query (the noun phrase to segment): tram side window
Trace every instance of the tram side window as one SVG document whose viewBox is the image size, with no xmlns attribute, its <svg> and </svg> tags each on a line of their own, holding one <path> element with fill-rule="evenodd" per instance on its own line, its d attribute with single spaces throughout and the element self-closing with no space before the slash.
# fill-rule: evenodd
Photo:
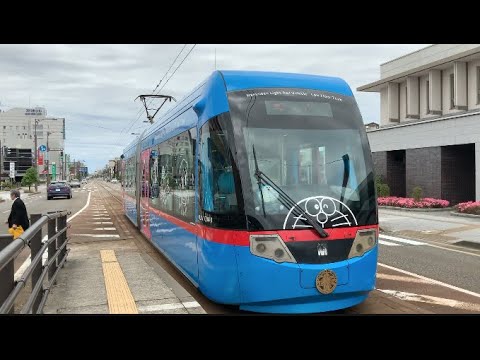
<svg viewBox="0 0 480 360">
<path fill-rule="evenodd" d="M 195 191 L 194 164 L 196 141 L 196 129 L 193 128 L 169 139 L 158 146 L 158 153 L 156 158 L 152 157 L 150 164 L 151 193 L 150 197 L 153 206 L 167 213 L 188 221 L 194 221 L 194 207 Z"/>
<path fill-rule="evenodd" d="M 159 208 L 160 181 L 159 172 L 159 150 L 160 146 L 155 146 L 151 149 L 150 156 L 150 182 L 149 180 L 150 188 L 150 196 L 153 207 Z"/>
<path fill-rule="evenodd" d="M 133 157 L 129 157 L 126 162 L 125 173 L 125 190 L 127 194 L 133 197 L 135 197 L 135 188 L 136 190 L 135 183 L 135 158 Z"/>
<path fill-rule="evenodd" d="M 194 221 L 195 188 L 194 173 L 194 162 L 196 138 L 196 129 L 194 128 L 182 133 L 175 137 L 175 150 L 173 160 L 173 176 L 174 180 L 172 188 L 173 194 L 173 207 L 174 215 L 180 218 L 183 218 L 189 221 Z"/>
<path fill-rule="evenodd" d="M 199 150 L 199 220 L 208 225 L 212 225 L 217 227 L 234 228 L 238 227 L 239 219 L 239 211 L 236 190 L 232 156 L 225 127 L 225 122 L 220 121 L 220 116 L 211 119 L 201 127 Z"/>
<path fill-rule="evenodd" d="M 158 190 L 158 201 L 154 201 L 154 206 L 163 211 L 170 214 L 173 214 L 173 194 L 172 189 L 174 185 L 173 170 L 173 158 L 175 145 L 175 141 L 172 138 L 160 144 L 158 148 L 158 153 L 157 168 L 159 189 Z"/>
</svg>

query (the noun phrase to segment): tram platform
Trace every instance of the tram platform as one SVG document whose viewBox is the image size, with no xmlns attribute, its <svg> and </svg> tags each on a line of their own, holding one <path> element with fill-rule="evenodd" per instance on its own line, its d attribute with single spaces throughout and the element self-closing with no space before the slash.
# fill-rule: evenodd
<svg viewBox="0 0 480 360">
<path fill-rule="evenodd" d="M 128 223 L 122 213 L 122 205 L 114 195 L 95 183 L 89 185 L 90 195 L 85 208 L 71 222 L 68 260 L 58 276 L 56 285 L 52 288 L 44 310 L 44 314 L 201 314 L 205 312 L 201 305 L 169 275 L 149 254 L 139 243 L 138 238 L 131 232 L 136 230 Z"/>
</svg>

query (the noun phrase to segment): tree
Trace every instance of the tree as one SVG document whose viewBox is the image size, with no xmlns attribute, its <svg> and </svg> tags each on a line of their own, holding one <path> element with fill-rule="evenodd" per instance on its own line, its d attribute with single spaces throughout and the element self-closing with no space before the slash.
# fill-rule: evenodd
<svg viewBox="0 0 480 360">
<path fill-rule="evenodd" d="M 27 169 L 26 173 L 23 177 L 21 183 L 22 186 L 28 186 L 30 192 L 30 189 L 31 185 L 32 185 L 39 182 L 38 173 L 36 167 L 29 167 L 31 168 Z"/>
</svg>

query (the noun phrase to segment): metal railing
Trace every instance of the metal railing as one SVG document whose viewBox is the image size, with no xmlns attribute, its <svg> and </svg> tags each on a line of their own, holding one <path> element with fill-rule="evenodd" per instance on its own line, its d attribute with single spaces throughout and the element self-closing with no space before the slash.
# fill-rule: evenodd
<svg viewBox="0 0 480 360">
<path fill-rule="evenodd" d="M 51 288 L 54 284 L 60 269 L 65 263 L 69 250 L 66 246 L 68 241 L 67 230 L 70 226 L 67 222 L 68 211 L 58 211 L 45 214 L 31 214 L 31 221 L 32 225 L 14 241 L 12 235 L 0 235 L 0 314 L 14 313 L 14 305 L 21 291 L 27 285 L 27 281 L 31 276 L 31 292 L 26 302 L 20 310 L 20 314 L 41 314 Z M 16 282 L 14 278 L 14 262 L 17 257 L 29 245 L 31 252 L 31 263 Z M 42 242 L 43 227 L 47 224 L 48 239 Z M 43 255 L 48 249 L 48 258 L 43 265 Z M 44 281 L 48 274 L 48 282 Z"/>
</svg>

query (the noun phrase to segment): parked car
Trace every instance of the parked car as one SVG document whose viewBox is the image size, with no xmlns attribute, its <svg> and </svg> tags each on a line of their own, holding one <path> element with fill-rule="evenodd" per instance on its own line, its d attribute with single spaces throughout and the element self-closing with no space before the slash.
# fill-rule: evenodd
<svg viewBox="0 0 480 360">
<path fill-rule="evenodd" d="M 87 184 L 87 182 L 88 184 L 87 179 L 82 179 L 81 184 Z"/>
<path fill-rule="evenodd" d="M 71 188 L 67 182 L 65 181 L 53 181 L 55 182 L 51 182 L 47 190 L 47 200 L 50 200 L 56 197 L 66 197 L 70 199 L 72 198 L 72 193 Z"/>
<path fill-rule="evenodd" d="M 80 181 L 79 183 L 78 179 L 72 179 L 70 182 L 70 187 L 72 188 L 76 187 L 80 188 L 81 186 Z"/>
<path fill-rule="evenodd" d="M 114 179 L 111 180 L 111 183 L 118 183 L 118 180 L 114 178 Z"/>
</svg>

